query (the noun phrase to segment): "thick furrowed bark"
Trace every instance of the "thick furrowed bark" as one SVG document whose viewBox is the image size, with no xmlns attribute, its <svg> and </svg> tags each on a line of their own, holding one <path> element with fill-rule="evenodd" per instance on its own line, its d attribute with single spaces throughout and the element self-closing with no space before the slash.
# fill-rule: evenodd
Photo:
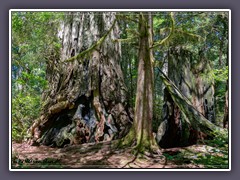
<svg viewBox="0 0 240 180">
<path fill-rule="evenodd" d="M 48 62 L 47 77 L 49 81 L 49 90 L 44 94 L 43 98 L 45 102 L 43 107 L 41 118 L 34 124 L 30 130 L 32 137 L 36 137 L 35 139 L 42 144 L 62 147 L 66 144 L 71 144 L 101 141 L 105 141 L 122 137 L 127 134 L 131 126 L 132 120 L 131 108 L 127 105 L 127 90 L 124 84 L 122 72 L 119 62 L 121 55 L 120 44 L 112 41 L 118 37 L 119 30 L 114 12 L 101 13 L 69 13 L 66 20 L 62 24 L 60 32 L 60 37 L 62 40 L 62 45 L 61 56 Z M 39 137 L 36 136 L 38 130 Z"/>
</svg>

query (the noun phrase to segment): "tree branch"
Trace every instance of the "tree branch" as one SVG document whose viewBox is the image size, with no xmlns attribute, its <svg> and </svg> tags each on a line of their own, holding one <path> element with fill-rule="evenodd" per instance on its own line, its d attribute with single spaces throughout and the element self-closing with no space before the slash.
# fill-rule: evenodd
<svg viewBox="0 0 240 180">
<path fill-rule="evenodd" d="M 119 14 L 118 16 L 117 14 L 117 19 L 126 20 L 133 21 L 131 22 L 139 23 L 139 21 L 130 17 L 126 15 L 123 15 Z"/>
<path fill-rule="evenodd" d="M 174 13 L 172 12 L 170 13 L 171 21 L 171 27 L 170 32 L 168 36 L 162 40 L 159 41 L 155 43 L 154 44 L 151 48 L 150 46 L 150 50 L 152 48 L 155 48 L 161 45 L 165 42 L 170 39 L 174 31 L 175 24 L 174 17 L 173 18 Z"/>
<path fill-rule="evenodd" d="M 112 25 L 108 31 L 104 36 L 99 39 L 99 41 L 98 41 L 89 48 L 87 50 L 83 51 L 77 55 L 70 58 L 62 62 L 71 62 L 82 57 L 91 52 L 103 43 L 106 38 L 113 28 L 116 22 L 116 19 L 115 19 Z"/>
<path fill-rule="evenodd" d="M 134 39 L 135 40 L 138 38 L 136 37 L 129 37 L 131 38 L 121 39 L 115 39 L 112 41 L 117 42 L 130 43 L 135 43 Z"/>
</svg>

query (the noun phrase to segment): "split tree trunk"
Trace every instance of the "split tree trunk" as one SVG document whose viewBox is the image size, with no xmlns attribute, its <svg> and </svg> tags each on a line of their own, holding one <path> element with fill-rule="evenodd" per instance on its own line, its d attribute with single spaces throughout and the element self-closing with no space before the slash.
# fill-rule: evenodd
<svg viewBox="0 0 240 180">
<path fill-rule="evenodd" d="M 116 21 L 116 13 L 112 12 L 96 13 L 75 12 L 73 13 L 67 13 L 65 19 L 60 28 L 59 36 L 62 40 L 62 46 L 60 58 L 55 58 L 48 61 L 47 77 L 49 82 L 49 90 L 42 95 L 45 103 L 42 109 L 42 115 L 33 125 L 30 129 L 33 140 L 41 144 L 62 147 L 67 144 L 78 144 L 91 142 L 106 141 L 123 137 L 130 129 L 132 122 L 132 114 L 131 109 L 128 104 L 126 96 L 127 90 L 124 83 L 122 72 L 120 67 L 121 47 L 119 43 L 114 43 L 113 40 L 119 37 L 119 32 L 118 25 Z M 89 49 L 84 56 L 77 56 L 80 52 L 84 52 Z M 66 62 L 70 57 L 72 61 Z M 102 43 L 102 37 L 106 37 Z M 96 46 L 92 45 L 99 44 Z"/>
<path fill-rule="evenodd" d="M 223 129 L 217 126 L 204 117 L 203 114 L 198 111 L 196 107 L 193 106 L 191 102 L 181 91 L 167 76 L 162 73 L 161 77 L 166 87 L 168 94 L 171 98 L 173 103 L 178 107 L 181 112 L 182 117 L 183 115 L 182 122 L 186 124 L 187 124 L 193 128 L 193 129 L 204 133 L 206 136 L 213 137 L 216 135 L 219 135 L 223 133 Z"/>
<path fill-rule="evenodd" d="M 207 119 L 213 123 L 215 122 L 214 94 L 214 83 L 213 78 L 209 73 L 211 69 L 208 62 L 201 54 L 197 55 L 190 52 L 181 48 L 173 48 L 169 50 L 168 69 L 168 74 L 169 78 L 176 86 L 181 92 L 191 103 L 196 110 L 200 113 Z M 198 130 L 193 128 L 191 124 L 186 124 L 184 118 L 185 118 L 182 111 L 179 106 L 173 100 L 167 89 L 165 89 L 164 94 L 164 99 L 165 103 L 163 109 L 164 109 L 164 113 L 163 121 L 159 128 L 158 137 L 157 141 L 158 141 L 160 146 L 165 148 L 190 145 L 196 143 L 198 139 L 203 138 L 203 134 L 201 134 Z"/>
</svg>

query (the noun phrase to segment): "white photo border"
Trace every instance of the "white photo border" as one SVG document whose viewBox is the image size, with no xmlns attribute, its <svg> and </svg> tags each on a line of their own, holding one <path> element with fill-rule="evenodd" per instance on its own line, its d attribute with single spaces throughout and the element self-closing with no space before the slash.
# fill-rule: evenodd
<svg viewBox="0 0 240 180">
<path fill-rule="evenodd" d="M 9 171 L 231 171 L 231 9 L 10 9 L 9 12 Z M 11 164 L 12 154 L 12 132 L 11 121 L 12 123 L 11 114 L 11 110 L 12 95 L 11 97 L 12 89 L 11 73 L 12 61 L 12 54 L 11 49 L 12 43 L 11 39 L 12 25 L 11 19 L 12 15 L 12 12 L 31 12 L 29 11 L 36 12 L 185 12 L 200 12 L 198 11 L 205 12 L 228 12 L 229 17 L 229 21 L 228 46 L 229 47 L 228 52 L 229 58 L 228 67 L 229 73 L 228 75 L 229 79 L 228 83 L 229 83 L 229 128 L 228 136 L 229 140 L 228 159 L 229 160 L 228 165 L 229 169 L 173 169 L 175 168 L 167 169 L 159 169 L 161 168 L 155 169 L 150 168 L 130 169 L 113 168 L 101 169 L 18 169 L 12 168 L 12 162 Z"/>
</svg>

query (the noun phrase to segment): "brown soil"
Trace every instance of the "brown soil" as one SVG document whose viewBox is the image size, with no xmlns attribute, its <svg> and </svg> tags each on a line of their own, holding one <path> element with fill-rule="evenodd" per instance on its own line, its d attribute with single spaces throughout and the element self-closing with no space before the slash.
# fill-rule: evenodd
<svg viewBox="0 0 240 180">
<path fill-rule="evenodd" d="M 169 161 L 162 155 L 150 155 L 150 154 L 134 156 L 131 152 L 132 149 L 118 149 L 114 148 L 114 142 L 106 142 L 95 144 L 87 144 L 77 145 L 61 148 L 53 148 L 45 146 L 31 146 L 26 143 L 21 143 L 12 142 L 12 157 L 21 161 L 25 163 L 25 167 L 19 167 L 19 163 L 18 163 L 12 161 L 13 168 L 54 168 L 52 169 L 61 168 L 79 168 L 77 169 L 86 168 L 151 168 L 203 168 L 203 166 L 190 163 L 179 164 L 173 161 Z M 162 150 L 162 152 L 168 153 L 169 155 L 177 153 L 182 149 L 180 148 L 174 148 Z M 44 167 L 43 165 L 43 161 L 45 161 Z"/>
</svg>

